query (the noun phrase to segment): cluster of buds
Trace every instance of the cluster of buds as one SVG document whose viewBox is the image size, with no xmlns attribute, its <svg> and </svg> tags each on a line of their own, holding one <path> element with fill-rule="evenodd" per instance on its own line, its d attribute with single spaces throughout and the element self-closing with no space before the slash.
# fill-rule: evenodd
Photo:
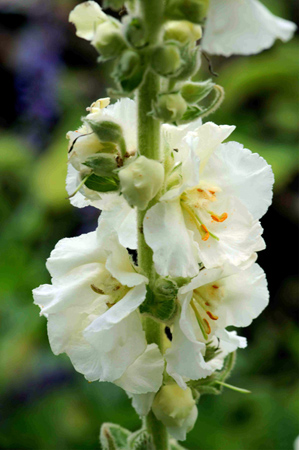
<svg viewBox="0 0 299 450">
<path fill-rule="evenodd" d="M 273 16 L 256 0 L 244 2 L 212 0 L 167 0 L 161 3 L 161 21 L 155 40 L 137 0 L 128 0 L 125 4 L 128 14 L 119 21 L 105 14 L 96 2 L 89 1 L 75 7 L 69 19 L 75 24 L 78 36 L 90 41 L 100 55 L 100 61 L 114 60 L 113 76 L 121 99 L 111 106 L 109 98 L 100 99 L 91 105 L 81 127 L 69 133 L 67 189 L 71 203 L 80 208 L 90 205 L 102 210 L 96 231 L 59 241 L 46 263 L 53 281 L 34 290 L 34 300 L 48 321 L 48 334 L 53 353 L 67 353 L 76 369 L 90 381 L 110 381 L 123 388 L 140 416 L 151 414 L 166 427 L 173 438 L 169 443 L 171 450 L 183 449 L 175 440 L 184 440 L 196 421 L 198 400 L 202 394 L 219 394 L 224 386 L 236 389 L 225 382 L 233 367 L 236 349 L 246 347 L 246 339 L 226 327 L 247 327 L 268 305 L 267 283 L 263 270 L 256 264 L 257 252 L 265 248 L 260 221 L 272 201 L 273 172 L 265 160 L 236 142 L 223 143 L 234 130 L 234 126 L 203 123 L 201 119 L 215 110 L 223 99 L 223 89 L 209 80 L 197 82 L 191 80 L 200 67 L 199 39 L 203 49 L 215 49 L 218 54 L 236 53 L 234 48 L 250 30 L 246 19 L 242 31 L 233 13 L 242 8 L 251 17 L 256 18 L 255 34 L 243 53 L 255 53 L 270 46 L 276 37 L 288 40 L 294 31 L 294 25 Z M 105 424 L 100 432 L 103 449 L 158 449 L 148 430 L 142 428 L 134 434 L 114 424 Z M 145 84 L 143 79 L 150 74 L 161 88 L 145 111 L 137 110 L 134 100 L 123 98 Z M 137 136 L 143 126 L 140 114 L 153 125 L 142 132 L 156 134 L 152 142 L 161 142 L 156 160 L 144 151 Z M 104 5 L 116 9 L 122 6 L 121 0 L 106 0 Z M 200 105 L 213 91 L 216 96 L 206 108 Z M 150 338 L 158 328 L 159 339 Z M 138 250 L 137 261 L 130 255 Z M 231 24 L 222 30 L 229 17 Z M 147 271 L 142 264 L 141 259 L 146 260 Z M 227 39 L 222 44 L 221 32 Z"/>
</svg>

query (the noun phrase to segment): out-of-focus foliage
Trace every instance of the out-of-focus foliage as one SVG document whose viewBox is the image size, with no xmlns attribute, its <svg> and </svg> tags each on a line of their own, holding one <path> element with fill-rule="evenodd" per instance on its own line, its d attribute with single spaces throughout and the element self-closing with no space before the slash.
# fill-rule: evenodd
<svg viewBox="0 0 299 450">
<path fill-rule="evenodd" d="M 74 36 L 73 29 L 69 26 L 62 60 L 63 67 L 57 81 L 60 115 L 41 152 L 37 150 L 18 125 L 19 117 L 1 134 L 0 143 L 0 215 L 1 221 L 0 258 L 0 367 L 0 449 L 50 450 L 97 449 L 101 422 L 114 422 L 133 431 L 139 427 L 139 420 L 125 394 L 118 387 L 105 383 L 89 383 L 73 369 L 67 357 L 52 355 L 46 336 L 46 322 L 32 302 L 31 289 L 50 280 L 44 262 L 57 241 L 66 236 L 72 236 L 94 229 L 98 213 L 88 208 L 80 210 L 70 207 L 64 188 L 67 144 L 65 134 L 79 126 L 86 106 L 98 97 L 106 95 L 104 87 L 110 84 L 109 75 L 110 69 L 96 66 L 96 54 Z M 285 45 L 278 43 L 270 50 L 256 56 L 228 59 L 213 58 L 214 70 L 219 73 L 218 83 L 226 89 L 226 99 L 221 109 L 209 119 L 219 123 L 236 124 L 237 128 L 232 138 L 264 156 L 273 166 L 276 179 L 274 204 L 264 220 L 267 249 L 258 259 L 267 273 L 271 295 L 270 306 L 244 334 L 249 340 L 248 349 L 239 351 L 237 364 L 230 383 L 251 390 L 253 394 L 245 396 L 225 389 L 222 396 L 204 396 L 200 399 L 198 422 L 184 445 L 192 450 L 291 450 L 298 431 L 298 330 L 295 323 L 298 282 L 296 278 L 296 202 L 295 198 L 297 106 L 298 40 Z M 280 1 L 264 2 L 276 13 L 292 19 L 292 3 Z M 63 16 L 62 25 L 67 31 L 67 9 L 80 2 L 69 2 L 62 15 L 60 2 L 53 5 L 52 12 Z M 208 77 L 208 65 L 203 58 L 202 69 Z M 21 29 L 31 23 L 29 17 Z M 13 31 L 10 37 L 17 39 Z"/>
</svg>

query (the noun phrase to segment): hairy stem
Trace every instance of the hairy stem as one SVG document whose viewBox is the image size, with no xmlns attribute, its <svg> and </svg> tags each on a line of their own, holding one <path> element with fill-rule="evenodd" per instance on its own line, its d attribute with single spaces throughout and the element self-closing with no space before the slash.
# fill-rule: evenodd
<svg viewBox="0 0 299 450">
<path fill-rule="evenodd" d="M 151 159 L 158 160 L 161 158 L 160 151 L 160 130 L 161 124 L 149 114 L 152 109 L 152 103 L 160 90 L 160 77 L 149 71 L 148 71 L 141 86 L 138 91 L 138 150 L 140 154 Z M 140 0 L 140 7 L 147 31 L 148 38 L 151 44 L 155 44 L 159 39 L 164 4 L 163 0 Z M 159 198 L 155 198 L 149 205 L 148 209 L 144 211 L 138 211 L 138 263 L 141 270 L 149 279 L 151 285 L 155 277 L 155 272 L 153 264 L 153 255 L 152 251 L 145 242 L 143 230 L 143 222 L 148 210 Z M 163 424 L 157 420 L 151 410 L 145 420 L 146 426 L 148 431 L 152 436 L 154 444 L 157 450 L 168 450 L 169 447 L 167 430 Z M 148 344 L 155 342 L 163 353 L 163 325 L 150 318 L 144 318 L 144 328 Z"/>
</svg>

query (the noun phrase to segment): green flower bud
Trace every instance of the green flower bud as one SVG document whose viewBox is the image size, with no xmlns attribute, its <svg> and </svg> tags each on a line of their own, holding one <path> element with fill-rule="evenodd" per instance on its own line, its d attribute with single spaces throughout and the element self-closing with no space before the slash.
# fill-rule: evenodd
<svg viewBox="0 0 299 450">
<path fill-rule="evenodd" d="M 107 60 L 115 58 L 121 53 L 126 46 L 125 42 L 121 33 L 118 23 L 115 21 L 110 20 L 99 25 L 96 30 L 95 35 L 92 41 L 92 45 L 96 48 L 101 55 L 101 60 Z"/>
<path fill-rule="evenodd" d="M 130 205 L 138 207 L 140 210 L 144 210 L 148 205 L 149 201 L 158 193 L 162 186 L 164 181 L 164 168 L 162 164 L 157 161 L 149 159 L 143 156 L 140 156 L 133 162 L 129 164 L 119 171 L 119 177 L 121 185 L 121 190 L 125 198 Z"/>
<path fill-rule="evenodd" d="M 146 37 L 145 28 L 144 30 L 144 25 L 141 19 L 136 17 L 132 19 L 130 23 L 127 26 L 125 33 L 127 39 L 130 44 L 134 47 L 138 49 L 145 47 L 148 43 Z"/>
<path fill-rule="evenodd" d="M 168 0 L 165 15 L 166 19 L 179 20 L 187 20 L 194 23 L 202 23 L 204 18 L 206 17 L 209 5 L 209 0 Z"/>
<path fill-rule="evenodd" d="M 157 300 L 175 300 L 177 296 L 178 291 L 178 287 L 175 281 L 171 280 L 172 279 L 163 278 L 161 277 L 156 280 L 153 290 L 154 295 Z"/>
<path fill-rule="evenodd" d="M 139 55 L 137 52 L 128 49 L 124 51 L 119 60 L 116 66 L 112 75 L 115 80 L 121 87 L 123 91 L 129 93 L 138 87 L 141 82 L 143 78 L 144 69 L 141 64 L 141 60 Z"/>
<path fill-rule="evenodd" d="M 202 34 L 202 29 L 200 25 L 194 24 L 189 21 L 183 20 L 178 21 L 168 21 L 165 25 L 164 30 L 165 28 L 164 39 L 165 41 L 169 40 L 173 40 L 178 41 L 184 44 L 189 43 L 193 44 L 194 43 L 201 38 Z"/>
<path fill-rule="evenodd" d="M 197 103 L 206 97 L 212 91 L 215 84 L 213 81 L 209 79 L 203 82 L 197 82 L 199 83 L 191 82 L 191 81 L 184 84 L 181 89 L 181 94 L 187 103 L 191 104 L 195 104 Z"/>
<path fill-rule="evenodd" d="M 93 173 L 99 176 L 109 176 L 114 175 L 113 172 L 117 167 L 116 157 L 111 154 L 104 153 L 100 153 L 89 157 L 83 164 L 88 167 L 92 169 Z"/>
<path fill-rule="evenodd" d="M 197 48 L 194 48 L 196 49 L 190 51 L 190 47 L 186 45 L 182 50 L 182 58 L 184 59 L 185 63 L 185 64 L 180 72 L 172 79 L 176 81 L 181 81 L 186 80 L 190 78 L 197 72 L 200 67 L 201 62 L 200 55 L 200 54 Z"/>
<path fill-rule="evenodd" d="M 181 119 L 187 109 L 187 105 L 181 94 L 177 92 L 177 93 L 166 94 L 162 94 L 158 95 L 157 101 L 153 103 L 153 112 L 154 116 L 164 122 L 169 123 L 175 122 Z"/>
<path fill-rule="evenodd" d="M 182 69 L 184 62 L 181 57 L 180 48 L 174 43 L 170 43 L 155 48 L 152 54 L 151 61 L 152 69 L 158 74 L 165 77 L 174 75 L 178 73 Z"/>
<path fill-rule="evenodd" d="M 160 420 L 166 427 L 175 427 L 175 428 L 183 426 L 186 421 L 192 413 L 195 407 L 195 401 L 193 398 L 191 388 L 184 390 L 176 384 L 169 384 L 163 386 L 155 397 L 152 407 L 153 412 L 159 421 Z"/>
<path fill-rule="evenodd" d="M 122 128 L 118 124 L 114 122 L 106 121 L 94 122 L 96 121 L 86 119 L 87 124 L 88 123 L 92 130 L 97 136 L 101 142 L 105 142 L 111 144 L 115 143 L 118 144 L 121 151 L 122 156 L 124 156 L 126 152 L 126 146 L 125 141 L 123 135 Z"/>
</svg>

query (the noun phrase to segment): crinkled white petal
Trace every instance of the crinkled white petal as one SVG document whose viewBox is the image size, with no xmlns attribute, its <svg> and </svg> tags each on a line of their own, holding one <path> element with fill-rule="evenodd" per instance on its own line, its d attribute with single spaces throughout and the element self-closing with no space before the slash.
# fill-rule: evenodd
<svg viewBox="0 0 299 450">
<path fill-rule="evenodd" d="M 132 289 L 117 303 L 112 307 L 103 315 L 95 319 L 89 327 L 85 330 L 84 335 L 88 340 L 92 340 L 96 339 L 96 334 L 104 330 L 108 330 L 118 323 L 125 319 L 129 315 L 138 308 L 145 298 L 146 294 L 146 290 L 145 283 L 137 286 Z"/>
<path fill-rule="evenodd" d="M 194 426 L 197 419 L 198 414 L 198 410 L 196 405 L 194 405 L 191 412 L 188 417 L 184 420 L 183 424 L 179 427 L 167 427 L 167 429 L 171 436 L 178 440 L 185 440 L 186 438 L 187 433 L 192 430 Z"/>
<path fill-rule="evenodd" d="M 227 196 L 232 195 L 240 199 L 252 215 L 254 219 L 260 219 L 266 212 L 272 201 L 274 177 L 271 167 L 261 156 L 246 149 L 240 144 L 236 142 L 229 142 L 219 146 L 210 159 L 202 175 L 204 179 L 208 180 L 220 187 Z"/>
<path fill-rule="evenodd" d="M 149 412 L 151 408 L 154 398 L 156 394 L 155 392 L 151 392 L 144 394 L 132 394 L 128 392 L 127 391 L 128 396 L 132 399 L 132 405 L 136 411 L 139 416 L 146 416 Z"/>
<path fill-rule="evenodd" d="M 184 211 L 185 222 L 188 229 L 193 231 L 194 235 L 194 240 L 197 242 L 199 250 L 199 257 L 206 268 L 211 268 L 220 266 L 227 262 L 233 265 L 238 266 L 245 262 L 257 251 L 265 247 L 261 237 L 263 230 L 259 222 L 253 218 L 241 201 L 234 197 L 226 197 L 219 195 L 220 201 L 213 203 L 213 213 L 220 215 L 225 211 L 228 215 L 227 219 L 223 222 L 218 223 L 211 220 L 211 216 L 202 209 L 197 211 L 199 217 L 202 222 L 219 240 L 215 239 L 211 235 L 205 242 L 195 224 L 193 219 L 189 214 Z"/>
<path fill-rule="evenodd" d="M 107 259 L 106 266 L 107 270 L 112 274 L 112 276 L 121 282 L 121 284 L 130 287 L 136 286 L 148 282 L 148 279 L 144 276 L 136 272 L 130 259 L 129 255 L 127 251 L 119 242 L 117 238 L 116 233 L 108 238 L 106 243 L 107 247 L 111 252 Z"/>
<path fill-rule="evenodd" d="M 100 216 L 99 221 L 97 232 L 99 245 L 104 244 L 107 236 L 114 231 L 116 231 L 120 242 L 123 247 L 133 249 L 137 249 L 137 217 L 136 210 L 130 207 L 126 201 L 123 202 L 115 206 L 112 210 L 108 211 L 102 211 Z"/>
<path fill-rule="evenodd" d="M 162 139 L 163 147 L 167 149 L 168 151 L 172 151 L 180 146 L 183 139 L 187 134 L 187 133 L 191 131 L 196 131 L 202 124 L 202 119 L 198 119 L 194 121 L 187 124 L 176 126 L 168 124 L 163 124 L 161 129 L 162 131 Z"/>
<path fill-rule="evenodd" d="M 192 232 L 187 231 L 179 200 L 165 202 L 159 202 L 147 211 L 143 224 L 145 241 L 152 249 L 154 253 L 153 257 L 156 269 L 159 274 L 163 276 L 181 277 L 194 277 L 198 272 L 198 259 L 197 255 L 198 251 L 197 246 L 192 237 Z"/>
<path fill-rule="evenodd" d="M 58 242 L 47 261 L 46 266 L 52 277 L 57 278 L 65 275 L 69 272 L 78 267 L 87 264 L 105 262 L 105 257 L 106 255 L 102 248 L 101 249 L 97 242 L 97 231 L 88 233 L 72 238 L 63 238 Z"/>
<path fill-rule="evenodd" d="M 165 358 L 167 362 L 167 371 L 178 383 L 181 388 L 187 388 L 182 377 L 186 377 L 195 380 L 206 377 L 212 373 L 212 370 L 204 360 L 205 344 L 199 341 L 195 331 L 196 327 L 193 326 L 195 319 L 194 314 L 189 305 L 192 297 L 192 292 L 188 293 L 188 294 L 181 296 L 180 300 L 182 308 L 180 317 L 175 320 L 173 331 L 173 339 L 170 348 L 165 351 Z"/>
<path fill-rule="evenodd" d="M 113 382 L 131 394 L 145 394 L 151 392 L 157 392 L 162 384 L 164 365 L 164 360 L 158 347 L 156 344 L 150 344 L 142 355 L 137 358 L 132 365 L 127 368 L 122 377 Z"/>
<path fill-rule="evenodd" d="M 99 319 L 97 319 L 83 332 L 83 336 L 75 342 L 70 345 L 67 352 L 76 370 L 84 375 L 90 381 L 100 380 L 101 381 L 113 381 L 121 377 L 125 371 L 144 351 L 146 347 L 146 341 L 140 318 L 138 313 L 135 311 L 114 323 L 109 322 L 109 328 L 93 327 L 93 324 Z M 99 317 L 105 317 L 116 305 Z"/>
<path fill-rule="evenodd" d="M 219 317 L 217 325 L 220 329 L 231 325 L 239 327 L 245 327 L 251 324 L 252 320 L 259 316 L 268 304 L 269 300 L 269 295 L 265 273 L 258 264 L 253 264 L 249 269 L 241 271 L 222 280 L 222 284 L 225 290 L 225 297 L 217 309 L 217 314 Z"/>
<path fill-rule="evenodd" d="M 97 26 L 107 20 L 107 16 L 102 10 L 100 6 L 94 1 L 87 1 L 76 6 L 71 12 L 69 17 L 69 21 L 73 23 L 76 27 L 76 32 L 77 36 L 87 40 L 92 40 L 94 36 Z"/>
<path fill-rule="evenodd" d="M 192 147 L 200 159 L 200 172 L 202 173 L 210 157 L 216 149 L 234 130 L 236 126 L 222 125 L 217 125 L 212 122 L 207 122 L 192 132 L 189 132 L 185 139 L 188 144 Z"/>
<path fill-rule="evenodd" d="M 209 53 L 214 54 L 228 56 L 235 54 L 247 55 L 258 53 L 265 49 L 271 47 L 276 39 L 280 39 L 284 42 L 288 41 L 293 35 L 296 29 L 296 25 L 289 21 L 280 18 L 274 15 L 262 4 L 256 0 L 210 0 L 210 4 L 202 42 L 202 48 Z"/>
</svg>

